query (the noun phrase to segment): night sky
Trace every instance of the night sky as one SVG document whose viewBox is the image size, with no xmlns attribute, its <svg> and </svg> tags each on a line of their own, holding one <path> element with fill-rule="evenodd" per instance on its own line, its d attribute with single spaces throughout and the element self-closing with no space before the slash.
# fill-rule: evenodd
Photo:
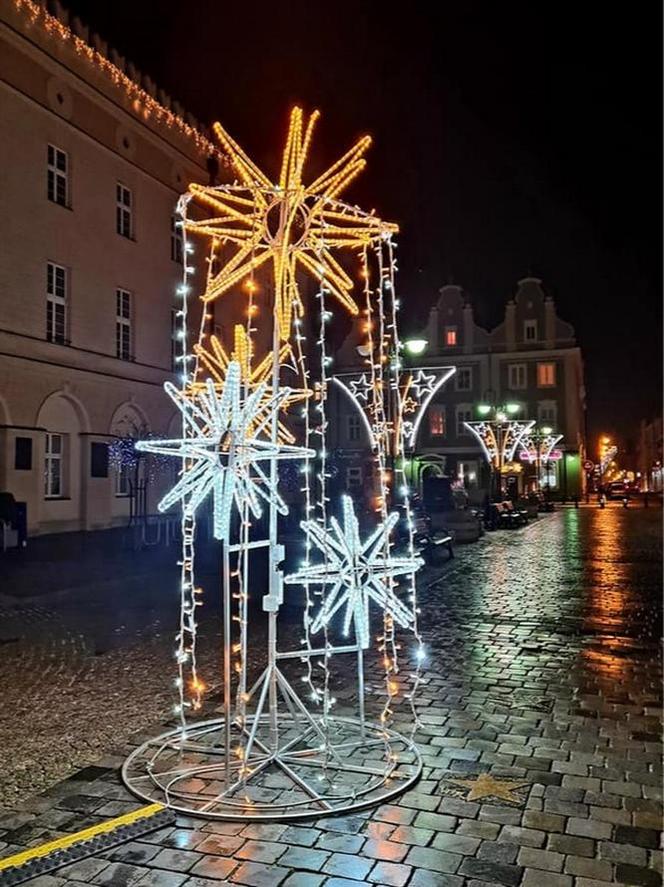
<svg viewBox="0 0 664 887">
<path fill-rule="evenodd" d="M 478 323 L 491 327 L 501 320 L 506 300 L 514 294 L 517 280 L 529 273 L 541 277 L 563 318 L 573 323 L 585 357 L 590 434 L 609 431 L 623 438 L 634 437 L 639 419 L 660 413 L 661 367 L 661 27 L 658 3 L 625 7 L 596 3 L 413 3 L 396 5 L 374 3 L 222 3 L 212 0 L 173 4 L 155 0 L 71 0 L 67 6 L 205 123 L 217 118 L 260 164 L 276 174 L 288 112 L 293 103 L 322 110 L 315 147 L 314 169 L 334 159 L 365 131 L 374 137 L 367 170 L 346 195 L 403 227 L 399 242 L 399 291 L 411 315 L 423 321 L 441 286 L 453 280 L 471 295 Z"/>
</svg>

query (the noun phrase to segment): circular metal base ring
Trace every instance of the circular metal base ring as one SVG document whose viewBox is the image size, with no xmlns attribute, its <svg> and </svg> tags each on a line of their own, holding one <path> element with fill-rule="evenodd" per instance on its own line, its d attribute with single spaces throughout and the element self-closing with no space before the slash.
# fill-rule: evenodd
<svg viewBox="0 0 664 887">
<path fill-rule="evenodd" d="M 422 764 L 418 749 L 411 740 L 393 730 L 347 717 L 328 717 L 326 728 L 322 719 L 308 724 L 290 716 L 281 715 L 278 724 L 278 740 L 275 744 L 267 717 L 247 718 L 243 728 L 236 723 L 232 725 L 232 752 L 227 764 L 224 742 L 224 719 L 209 720 L 190 727 L 184 732 L 179 728 L 165 732 L 140 746 L 125 760 L 121 778 L 132 793 L 151 803 L 157 802 L 183 814 L 230 821 L 292 820 L 343 814 L 387 802 L 412 786 L 421 776 Z M 248 748 L 250 752 L 246 758 L 239 750 Z"/>
</svg>

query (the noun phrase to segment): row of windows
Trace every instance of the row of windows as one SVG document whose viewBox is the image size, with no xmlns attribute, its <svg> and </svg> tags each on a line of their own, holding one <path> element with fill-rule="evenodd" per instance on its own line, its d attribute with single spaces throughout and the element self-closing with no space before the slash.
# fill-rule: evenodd
<svg viewBox="0 0 664 887">
<path fill-rule="evenodd" d="M 528 376 L 528 364 L 524 363 L 508 364 L 508 374 L 507 387 L 511 390 L 521 390 L 527 388 Z M 536 363 L 536 375 L 537 387 L 556 387 L 556 362 L 545 361 Z M 473 366 L 462 366 L 457 369 L 454 379 L 455 391 L 473 391 Z"/>
<path fill-rule="evenodd" d="M 68 268 L 49 261 L 47 267 L 46 302 L 46 340 L 58 344 L 68 344 L 67 330 L 68 322 L 67 312 L 68 304 Z M 122 288 L 117 288 L 115 292 L 116 296 L 116 357 L 123 360 L 133 360 L 132 337 L 132 293 Z"/>
<path fill-rule="evenodd" d="M 68 493 L 69 465 L 70 454 L 69 445 L 69 435 L 63 433 L 45 432 L 45 439 L 43 471 L 44 482 L 43 493 L 45 499 L 56 499 L 66 497 Z M 92 442 L 91 447 L 91 477 L 108 477 L 108 448 L 106 444 Z M 32 439 L 28 437 L 17 437 L 15 441 L 15 470 L 24 471 L 32 471 Z M 131 466 L 121 465 L 114 468 L 114 479 L 115 495 L 119 497 L 129 496 L 131 483 Z"/>
<path fill-rule="evenodd" d="M 538 321 L 535 319 L 524 320 L 523 333 L 523 341 L 533 343 L 539 341 L 538 328 Z M 459 344 L 456 326 L 445 326 L 444 330 L 443 341 L 445 347 L 455 347 Z"/>
<path fill-rule="evenodd" d="M 434 404 L 429 407 L 428 413 L 429 423 L 429 434 L 433 437 L 443 437 L 449 434 L 446 418 L 446 406 L 438 404 Z M 540 401 L 537 406 L 537 420 L 539 424 L 557 426 L 557 403 L 553 401 Z M 473 410 L 471 406 L 465 404 L 455 407 L 455 432 L 457 437 L 470 435 L 469 430 L 465 427 L 465 423 L 471 421 L 473 417 Z"/>
<path fill-rule="evenodd" d="M 71 208 L 71 181 L 69 155 L 61 149 L 49 143 L 47 147 L 47 200 L 67 208 Z M 116 182 L 115 200 L 116 230 L 117 234 L 128 239 L 135 239 L 135 215 L 134 196 L 132 190 L 122 182 Z M 170 251 L 171 259 L 179 263 L 183 262 L 183 240 L 181 227 L 177 224 L 175 216 L 171 216 Z"/>
</svg>

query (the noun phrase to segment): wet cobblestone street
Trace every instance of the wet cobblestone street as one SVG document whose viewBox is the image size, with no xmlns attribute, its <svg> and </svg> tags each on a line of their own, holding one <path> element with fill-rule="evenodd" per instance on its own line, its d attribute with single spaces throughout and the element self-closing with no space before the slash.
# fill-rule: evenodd
<svg viewBox="0 0 664 887">
<path fill-rule="evenodd" d="M 421 576 L 420 602 L 427 659 L 418 703 L 422 725 L 417 737 L 424 764 L 422 780 L 405 795 L 377 809 L 295 825 L 226 823 L 180 818 L 176 825 L 29 882 L 35 887 L 94 884 L 110 887 L 216 887 L 224 882 L 259 887 L 352 887 L 363 883 L 399 887 L 481 887 L 486 884 L 522 887 L 598 887 L 603 884 L 654 885 L 661 884 L 661 510 L 583 507 L 546 515 L 522 530 L 499 531 L 472 546 L 458 547 L 454 560 Z M 7 812 L 0 821 L 0 854 L 4 856 L 142 805 L 119 783 L 117 768 L 139 731 L 155 730 L 168 717 L 173 681 L 172 637 L 177 605 L 173 571 L 134 581 L 130 588 L 113 582 L 38 597 L 1 599 L 0 661 L 3 704 L 0 713 L 0 800 Z M 203 672 L 209 677 L 220 657 L 215 630 L 209 625 L 203 637 Z M 408 732 L 408 706 L 397 712 L 396 728 Z M 371 696 L 367 706 L 375 713 L 381 704 Z"/>
</svg>

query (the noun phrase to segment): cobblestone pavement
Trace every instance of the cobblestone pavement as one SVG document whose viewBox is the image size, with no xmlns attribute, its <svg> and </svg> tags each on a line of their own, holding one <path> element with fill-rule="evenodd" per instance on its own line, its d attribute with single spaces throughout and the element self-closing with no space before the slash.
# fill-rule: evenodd
<svg viewBox="0 0 664 887">
<path fill-rule="evenodd" d="M 480 544 L 457 550 L 457 557 L 421 589 L 422 622 L 428 654 L 420 695 L 422 779 L 409 793 L 375 810 L 298 825 L 225 823 L 180 818 L 176 825 L 30 882 L 34 887 L 93 884 L 115 887 L 214 887 L 226 883 L 263 887 L 350 887 L 361 884 L 456 887 L 500 884 L 509 887 L 599 887 L 610 882 L 632 885 L 661 885 L 661 510 L 583 509 L 566 509 L 518 531 L 500 531 Z M 19 805 L 0 820 L 0 854 L 5 855 L 140 806 L 119 783 L 117 766 L 131 747 L 130 729 L 158 722 L 168 702 L 170 680 L 155 679 L 153 670 L 170 670 L 170 626 L 158 608 L 118 634 L 117 645 L 94 657 L 92 639 L 99 634 L 71 617 L 71 604 L 45 598 L 14 609 L 14 641 L 0 646 L 5 706 L 0 714 L 3 780 L 17 763 L 26 766 L 26 748 L 36 757 L 45 754 L 56 734 L 72 746 L 63 767 L 86 764 L 103 747 L 116 752 Z M 397 714 L 396 728 L 408 729 L 406 707 Z M 25 619 L 29 624 L 39 642 L 26 641 Z M 29 787 L 15 783 L 16 795 Z"/>
</svg>

